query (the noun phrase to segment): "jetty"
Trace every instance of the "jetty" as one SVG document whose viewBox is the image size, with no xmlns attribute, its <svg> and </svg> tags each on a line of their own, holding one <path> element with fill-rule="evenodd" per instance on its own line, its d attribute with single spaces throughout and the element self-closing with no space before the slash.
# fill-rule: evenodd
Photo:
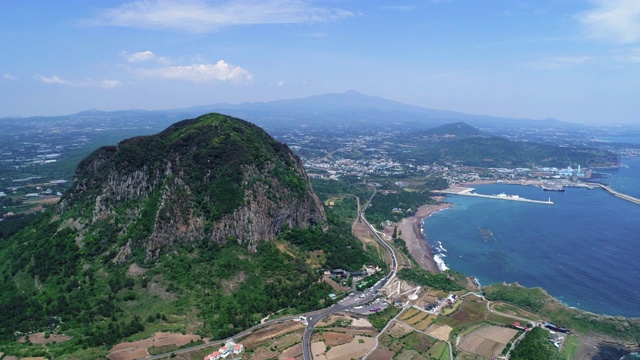
<svg viewBox="0 0 640 360">
<path fill-rule="evenodd" d="M 531 203 L 550 205 L 554 204 L 550 199 L 547 201 L 536 200 L 524 198 L 517 195 L 507 195 L 503 193 L 496 195 L 490 195 L 478 194 L 473 192 L 474 188 L 458 188 L 458 190 L 445 190 L 433 191 L 440 193 L 450 195 L 456 195 L 476 197 L 503 200 L 515 201 Z"/>
<path fill-rule="evenodd" d="M 640 204 L 640 199 L 636 198 L 632 196 L 621 193 L 604 184 L 598 184 L 601 188 L 615 196 L 628 201 L 632 202 L 636 204 Z"/>
</svg>

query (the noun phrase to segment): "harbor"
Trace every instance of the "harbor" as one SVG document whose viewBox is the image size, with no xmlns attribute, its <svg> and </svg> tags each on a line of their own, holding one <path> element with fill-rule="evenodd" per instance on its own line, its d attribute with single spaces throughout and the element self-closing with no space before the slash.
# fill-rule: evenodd
<svg viewBox="0 0 640 360">
<path fill-rule="evenodd" d="M 521 197 L 517 195 L 509 195 L 502 193 L 495 195 L 491 195 L 479 194 L 472 192 L 476 189 L 473 188 L 461 187 L 455 187 L 444 190 L 440 190 L 436 192 L 449 195 L 457 195 L 475 197 L 503 200 L 515 201 L 531 203 L 550 205 L 554 204 L 550 199 L 547 201 L 529 199 Z"/>
</svg>

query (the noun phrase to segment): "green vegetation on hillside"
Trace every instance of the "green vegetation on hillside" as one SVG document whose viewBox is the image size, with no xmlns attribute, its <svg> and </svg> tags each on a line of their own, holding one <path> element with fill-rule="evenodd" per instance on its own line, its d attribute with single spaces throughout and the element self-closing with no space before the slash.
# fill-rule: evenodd
<svg viewBox="0 0 640 360">
<path fill-rule="evenodd" d="M 525 336 L 515 347 L 511 353 L 510 359 L 515 360 L 563 360 L 564 358 L 548 340 L 549 332 L 541 328 L 536 327 L 529 331 Z"/>
<path fill-rule="evenodd" d="M 366 209 L 367 218 L 370 223 L 378 225 L 387 220 L 394 222 L 398 222 L 405 217 L 412 216 L 416 211 L 419 206 L 432 203 L 431 193 L 425 190 L 421 191 L 407 191 L 400 188 L 398 191 L 385 193 L 381 191 L 377 192 L 375 197 L 372 200 L 368 209 Z"/>
<path fill-rule="evenodd" d="M 185 316 L 195 308 L 203 323 L 199 330 L 202 334 L 216 338 L 227 337 L 255 324 L 263 317 L 284 308 L 290 308 L 293 314 L 325 307 L 329 304 L 327 296 L 332 290 L 326 283 L 318 282 L 320 274 L 304 263 L 307 251 L 322 249 L 327 257 L 323 266 L 356 269 L 367 263 L 375 263 L 345 228 L 331 221 L 327 233 L 316 229 L 289 229 L 279 241 L 262 243 L 254 254 L 234 241 L 218 244 L 202 241 L 193 246 L 181 245 L 158 259 L 154 265 L 138 276 L 127 275 L 128 266 L 82 260 L 81 249 L 76 246 L 68 231 L 59 231 L 53 239 L 38 238 L 37 234 L 51 232 L 45 228 L 50 225 L 44 216 L 24 230 L 19 238 L 31 241 L 36 251 L 26 250 L 15 242 L 10 243 L 13 250 L 2 254 L 15 257 L 15 261 L 9 261 L 3 256 L 3 280 L 0 286 L 0 310 L 3 314 L 0 336 L 5 340 L 12 339 L 16 330 L 50 329 L 75 335 L 69 346 L 109 346 L 150 326 L 142 320 L 162 312 Z M 42 261 L 45 254 L 57 254 Z M 142 309 L 133 313 L 128 311 L 132 308 Z M 13 271 L 17 271 L 14 277 L 8 275 Z M 147 309 L 150 300 L 154 305 Z"/>
<path fill-rule="evenodd" d="M 451 138 L 439 137 L 432 139 L 433 134 L 421 134 L 405 141 L 408 146 L 399 153 L 394 153 L 394 157 L 402 161 L 414 159 L 423 164 L 440 163 L 453 163 L 466 166 L 483 167 L 504 167 L 509 168 L 539 166 L 564 168 L 569 165 L 581 164 L 586 167 L 610 166 L 618 164 L 620 160 L 618 156 L 609 151 L 577 146 L 566 147 L 528 142 L 518 142 L 499 137 L 484 136 L 469 129 L 462 129 L 462 135 Z M 435 135 L 442 135 L 452 128 L 437 130 Z"/>
<path fill-rule="evenodd" d="M 329 213 L 328 218 L 331 227 L 326 231 L 317 228 L 307 229 L 291 229 L 282 234 L 282 239 L 294 245 L 299 246 L 301 251 L 309 251 L 322 250 L 326 258 L 325 264 L 328 268 L 335 269 L 339 268 L 352 271 L 361 269 L 364 264 L 375 264 L 382 265 L 382 263 L 363 252 L 362 245 L 355 239 L 350 230 L 350 226 L 336 217 Z"/>
<path fill-rule="evenodd" d="M 336 180 L 331 180 L 311 179 L 311 183 L 314 191 L 323 202 L 333 196 L 338 196 L 347 194 L 357 196 L 363 202 L 370 197 L 373 192 L 362 180 L 352 176 L 344 176 Z"/>
<path fill-rule="evenodd" d="M 420 268 L 402 268 L 398 273 L 399 278 L 410 281 L 422 286 L 427 286 L 437 290 L 452 291 L 456 291 L 463 290 L 465 287 L 455 281 L 455 274 L 449 270 L 445 272 L 431 273 Z"/>
<path fill-rule="evenodd" d="M 89 347 L 107 348 L 121 340 L 142 338 L 156 331 L 195 331 L 210 338 L 225 338 L 256 324 L 265 316 L 284 309 L 292 314 L 327 307 L 332 288 L 321 280 L 321 267 L 358 269 L 364 264 L 379 264 L 351 234 L 346 210 L 337 215 L 328 210 L 327 222 L 312 194 L 299 160 L 283 145 L 252 124 L 215 113 L 196 119 L 180 122 L 157 135 L 130 139 L 112 147 L 103 147 L 81 162 L 72 186 L 56 209 L 49 209 L 13 236 L 4 240 L 0 252 L 0 341 L 12 341 L 20 332 L 47 331 L 70 334 L 73 338 L 55 351 L 57 355 Z M 230 236 L 215 242 L 210 234 L 237 225 L 230 216 L 249 201 L 256 205 L 246 211 L 251 217 L 242 228 L 250 229 L 256 219 L 282 219 L 262 226 L 267 231 L 274 227 L 278 237 L 271 241 Z M 307 228 L 289 227 L 286 218 L 298 216 Z M 203 227 L 207 232 L 191 232 L 189 237 L 176 240 L 191 227 Z M 171 223 L 186 224 L 175 232 L 162 232 Z M 274 206 L 293 207 L 289 213 Z M 222 225 L 214 221 L 222 217 L 228 221 Z M 151 254 L 152 244 L 161 250 Z M 305 213 L 304 206 L 315 207 Z"/>
<path fill-rule="evenodd" d="M 497 301 L 499 300 L 512 303 L 535 312 L 539 312 L 544 306 L 548 297 L 548 295 L 540 288 L 526 288 L 516 284 L 508 285 L 503 283 L 501 284 L 494 284 L 484 287 L 483 290 L 487 299 L 493 301 Z"/>
</svg>

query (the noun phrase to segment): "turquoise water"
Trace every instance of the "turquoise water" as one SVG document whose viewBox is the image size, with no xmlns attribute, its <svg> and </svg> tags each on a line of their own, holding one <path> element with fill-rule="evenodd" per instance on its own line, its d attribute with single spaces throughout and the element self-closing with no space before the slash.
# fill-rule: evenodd
<svg viewBox="0 0 640 360">
<path fill-rule="evenodd" d="M 450 196 L 447 200 L 455 204 L 452 208 L 434 214 L 422 225 L 432 249 L 444 255 L 443 259 L 448 267 L 478 278 L 482 284 L 506 281 L 519 283 L 528 287 L 540 286 L 552 295 L 570 306 L 601 314 L 640 317 L 640 210 L 640 206 L 617 198 L 600 189 L 592 190 L 568 188 L 566 192 L 545 192 L 536 187 L 499 184 L 476 186 L 476 193 L 497 194 L 502 192 L 532 199 L 547 200 L 550 196 L 555 205 L 547 205 L 457 196 Z M 617 170 L 607 170 L 611 177 L 603 180 L 618 190 L 640 197 L 640 159 L 624 161 L 630 167 Z"/>
</svg>

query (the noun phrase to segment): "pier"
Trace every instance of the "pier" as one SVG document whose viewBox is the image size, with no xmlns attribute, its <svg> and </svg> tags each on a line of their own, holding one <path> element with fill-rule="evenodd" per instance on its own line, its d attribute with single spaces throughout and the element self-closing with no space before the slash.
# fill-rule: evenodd
<svg viewBox="0 0 640 360">
<path fill-rule="evenodd" d="M 440 193 L 450 195 L 456 195 L 476 197 L 493 199 L 515 201 L 531 203 L 550 205 L 555 204 L 549 199 L 548 201 L 534 200 L 520 197 L 516 195 L 505 195 L 507 194 L 491 195 L 478 194 L 471 192 L 475 189 L 471 188 L 463 188 L 462 190 L 456 191 L 449 190 L 445 190 L 433 191 Z M 640 200 L 636 199 L 638 202 L 640 205 Z"/>
<path fill-rule="evenodd" d="M 640 204 L 640 199 L 636 198 L 632 196 L 621 193 L 615 190 L 608 186 L 602 184 L 598 184 L 601 188 L 615 196 L 628 201 L 632 202 L 636 204 Z"/>
</svg>

